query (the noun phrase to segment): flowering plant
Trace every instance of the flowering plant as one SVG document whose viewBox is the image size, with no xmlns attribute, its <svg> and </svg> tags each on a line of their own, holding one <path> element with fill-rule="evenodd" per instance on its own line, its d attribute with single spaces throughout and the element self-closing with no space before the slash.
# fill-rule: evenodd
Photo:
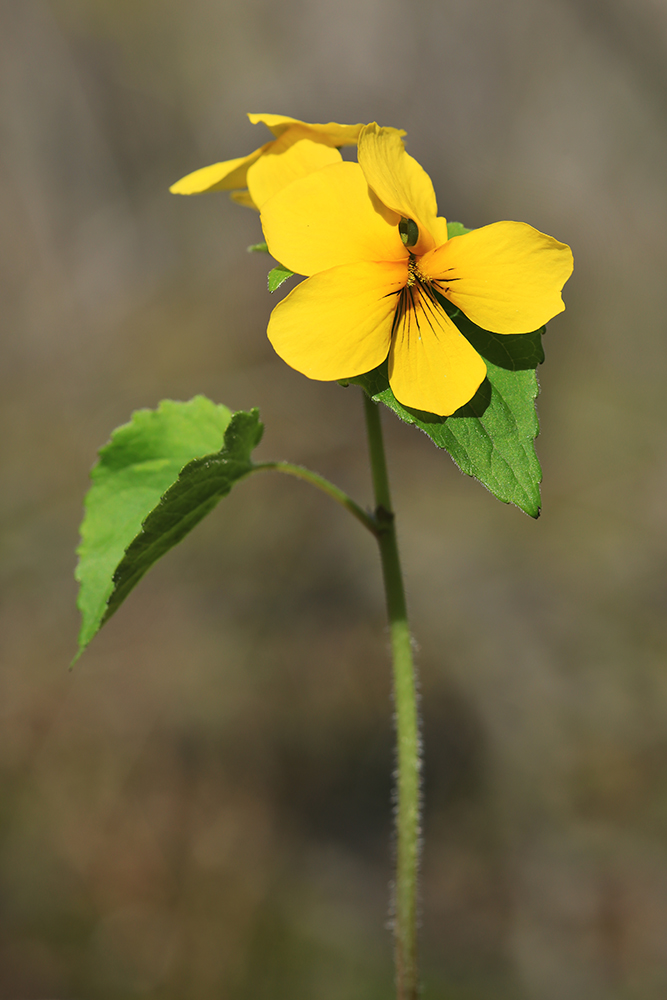
<svg viewBox="0 0 667 1000">
<path fill-rule="evenodd" d="M 439 216 L 432 182 L 421 166 L 406 152 L 401 130 L 370 125 L 309 124 L 276 115 L 249 115 L 251 121 L 267 124 L 274 138 L 246 156 L 196 170 L 170 188 L 178 195 L 230 190 L 235 201 L 259 211 L 265 241 L 249 249 L 268 252 L 277 260 L 267 279 L 272 292 L 295 274 L 304 277 L 272 310 L 267 335 L 280 357 L 307 377 L 362 386 L 375 502 L 369 511 L 316 472 L 285 462 L 254 462 L 251 456 L 264 431 L 256 409 L 234 413 L 200 396 L 186 403 L 163 401 L 155 411 L 139 411 L 112 435 L 93 470 L 79 552 L 80 652 L 117 609 L 150 566 L 181 539 L 243 478 L 260 471 L 279 471 L 311 483 L 348 509 L 376 538 L 380 550 L 392 644 L 397 736 L 397 873 L 393 906 L 398 1000 L 414 1000 L 418 990 L 416 951 L 416 891 L 419 853 L 420 759 L 414 664 L 381 429 L 379 402 L 423 431 L 467 473 L 476 477 L 496 496 L 537 517 L 541 471 L 533 446 L 537 433 L 535 368 L 543 359 L 541 337 L 545 323 L 565 308 L 560 293 L 573 268 L 569 247 L 521 222 L 497 222 L 472 231 Z M 359 162 L 344 162 L 338 148 L 356 144 Z"/>
</svg>

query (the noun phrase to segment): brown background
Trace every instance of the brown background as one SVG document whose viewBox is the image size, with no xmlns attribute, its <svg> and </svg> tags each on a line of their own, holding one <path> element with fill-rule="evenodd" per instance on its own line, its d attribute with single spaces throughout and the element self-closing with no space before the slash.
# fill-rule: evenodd
<svg viewBox="0 0 667 1000">
<path fill-rule="evenodd" d="M 577 270 L 566 291 L 568 309 L 548 329 L 541 401 L 544 515 L 536 523 L 465 478 L 425 437 L 386 414 L 386 431 L 422 680 L 426 762 L 423 959 L 427 996 L 439 1000 L 656 1000 L 667 992 L 667 437 L 666 432 L 667 8 L 661 0 L 260 0 L 5 0 L 0 6 L 0 190 L 3 344 L 0 403 L 3 431 L 0 775 L 0 996 L 20 1000 L 377 1000 L 391 996 L 390 940 L 385 930 L 390 854 L 391 703 L 383 601 L 374 544 L 346 514 L 300 483 L 266 475 L 247 482 L 151 574 L 69 674 L 78 624 L 72 575 L 82 499 L 96 450 L 133 409 L 203 392 L 235 409 L 258 405 L 268 427 L 260 454 L 310 464 L 368 503 L 370 495 L 358 391 L 306 380 L 276 359 L 267 341 L 266 257 L 244 253 L 260 237 L 257 216 L 219 195 L 189 200 L 168 195 L 168 184 L 195 167 L 250 151 L 267 137 L 243 113 L 268 110 L 314 121 L 378 121 L 408 129 L 409 149 L 432 175 L 443 214 L 473 227 L 501 219 L 522 219 L 574 246 Z"/>
</svg>

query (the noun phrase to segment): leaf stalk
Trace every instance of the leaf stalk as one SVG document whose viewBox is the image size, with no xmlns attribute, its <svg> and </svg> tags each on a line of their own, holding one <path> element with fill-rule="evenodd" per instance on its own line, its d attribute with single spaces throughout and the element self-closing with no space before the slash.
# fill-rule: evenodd
<svg viewBox="0 0 667 1000">
<path fill-rule="evenodd" d="M 336 501 L 346 509 L 377 538 L 379 529 L 374 515 L 365 510 L 341 489 L 321 475 L 302 466 L 282 461 L 255 463 L 248 472 L 252 473 L 262 471 L 274 471 L 293 476 L 309 483 L 317 488 Z"/>
</svg>

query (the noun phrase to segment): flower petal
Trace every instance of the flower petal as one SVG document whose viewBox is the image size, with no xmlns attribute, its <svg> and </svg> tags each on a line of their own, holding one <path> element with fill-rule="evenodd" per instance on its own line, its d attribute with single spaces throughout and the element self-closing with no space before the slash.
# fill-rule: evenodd
<svg viewBox="0 0 667 1000">
<path fill-rule="evenodd" d="M 408 278 L 406 262 L 382 263 L 358 262 L 319 273 L 299 284 L 272 312 L 268 328 L 268 336 L 277 353 L 289 365 L 310 378 L 320 380 L 338 380 L 364 373 L 378 366 L 387 356 L 398 294 Z"/>
<path fill-rule="evenodd" d="M 251 198 L 260 209 L 266 200 L 293 181 L 314 171 L 335 163 L 342 162 L 342 158 L 338 150 L 322 141 L 317 137 L 316 141 L 306 137 L 308 133 L 303 128 L 297 126 L 290 128 L 274 141 L 260 158 L 248 168 L 247 183 Z"/>
<path fill-rule="evenodd" d="M 414 285 L 402 293 L 389 356 L 389 380 L 393 392 L 399 402 L 406 406 L 445 416 L 450 415 L 472 398 L 486 376 L 486 364 L 425 287 Z"/>
<path fill-rule="evenodd" d="M 213 164 L 199 169 L 187 175 L 172 185 L 169 189 L 171 193 L 186 195 L 196 194 L 220 190 L 229 190 L 246 186 L 247 169 L 274 143 L 269 142 L 247 156 Z"/>
<path fill-rule="evenodd" d="M 310 124 L 288 117 L 271 114 L 248 114 L 249 121 L 254 124 L 262 122 L 270 129 L 274 136 L 278 137 L 290 127 L 296 125 L 302 126 L 312 131 L 327 137 L 333 146 L 355 145 L 363 125 L 362 123 L 354 125 L 342 125 L 337 123 L 317 124 Z"/>
<path fill-rule="evenodd" d="M 486 330 L 507 334 L 526 333 L 537 329 L 565 308 L 560 292 L 573 270 L 572 254 L 569 247 L 523 223 L 505 221 L 486 226 L 464 235 L 455 237 L 420 260 L 420 268 L 424 274 L 437 281 L 440 291 L 473 322 Z"/>
<path fill-rule="evenodd" d="M 230 192 L 230 196 L 231 200 L 240 205 L 254 209 L 259 212 L 258 206 L 256 205 L 247 189 L 242 189 L 240 190 L 235 190 Z"/>
<path fill-rule="evenodd" d="M 429 229 L 435 241 L 435 246 L 438 247 L 443 244 L 449 239 L 448 235 L 447 220 L 442 217 L 437 217 L 429 223 Z"/>
<path fill-rule="evenodd" d="M 416 222 L 420 231 L 419 241 L 411 249 L 419 256 L 434 248 L 436 243 L 431 232 L 432 223 L 437 216 L 437 201 L 431 180 L 419 163 L 405 151 L 404 144 L 397 130 L 379 127 L 375 122 L 364 127 L 360 135 L 358 145 L 358 160 L 368 183 L 382 202 L 393 211 Z"/>
<path fill-rule="evenodd" d="M 357 163 L 340 162 L 310 173 L 282 189 L 262 206 L 261 220 L 270 253 L 289 269 L 299 274 L 310 275 L 356 261 L 376 261 L 407 260 L 408 254 L 398 234 L 398 216 L 392 216 L 388 222 L 386 209 L 372 197 L 362 171 Z"/>
</svg>

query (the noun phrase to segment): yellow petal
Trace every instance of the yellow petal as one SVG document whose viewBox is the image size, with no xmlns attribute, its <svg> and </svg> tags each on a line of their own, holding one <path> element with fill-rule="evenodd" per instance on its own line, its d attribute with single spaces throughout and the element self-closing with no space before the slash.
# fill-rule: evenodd
<svg viewBox="0 0 667 1000">
<path fill-rule="evenodd" d="M 270 129 L 274 136 L 278 137 L 289 128 L 296 125 L 304 127 L 329 139 L 331 146 L 356 145 L 360 131 L 363 127 L 362 123 L 354 125 L 342 125 L 337 123 L 317 124 L 310 124 L 284 116 L 268 114 L 248 114 L 249 121 L 254 124 L 262 122 Z M 400 135 L 406 134 L 401 130 Z"/>
<path fill-rule="evenodd" d="M 270 253 L 288 268 L 300 274 L 309 275 L 355 261 L 387 261 L 406 260 L 408 255 L 398 233 L 398 216 L 392 216 L 392 222 L 387 221 L 386 212 L 370 195 L 367 183 L 358 163 L 340 162 L 310 173 L 282 189 L 262 206 L 261 222 Z"/>
<path fill-rule="evenodd" d="M 485 363 L 425 287 L 417 284 L 405 289 L 400 297 L 399 311 L 395 325 L 389 357 L 389 381 L 397 400 L 405 406 L 447 416 L 471 400 L 486 375 Z"/>
<path fill-rule="evenodd" d="M 437 280 L 440 291 L 474 323 L 492 332 L 511 334 L 532 332 L 565 309 L 560 292 L 573 270 L 572 254 L 569 247 L 523 223 L 506 221 L 493 224 L 454 238 L 420 260 L 420 268 L 425 275 Z"/>
<path fill-rule="evenodd" d="M 247 156 L 218 163 L 199 169 L 187 175 L 172 185 L 169 189 L 171 193 L 186 195 L 196 194 L 220 190 L 229 190 L 246 186 L 246 177 L 248 168 L 272 145 L 271 141 Z"/>
<path fill-rule="evenodd" d="M 379 127 L 375 122 L 364 127 L 359 137 L 358 150 L 358 160 L 368 183 L 382 202 L 393 211 L 416 222 L 419 228 L 419 240 L 411 249 L 419 256 L 434 248 L 437 244 L 430 230 L 437 215 L 437 203 L 432 183 L 428 175 L 417 161 L 406 153 L 404 144 L 397 130 Z"/>
<path fill-rule="evenodd" d="M 268 328 L 268 337 L 280 357 L 289 365 L 310 378 L 320 380 L 338 380 L 368 372 L 383 362 L 389 350 L 392 325 L 398 294 L 408 278 L 406 262 L 384 263 L 357 262 L 320 273 L 300 283 L 272 312 Z"/>
<path fill-rule="evenodd" d="M 230 199 L 236 203 L 259 211 L 258 205 L 256 205 L 247 189 L 241 189 L 241 190 L 230 191 Z"/>
<path fill-rule="evenodd" d="M 314 141 L 303 136 L 308 134 L 300 127 L 296 126 L 287 130 L 280 138 L 276 139 L 259 159 L 248 168 L 247 183 L 251 198 L 260 209 L 266 200 L 293 181 L 314 171 L 334 163 L 342 162 L 342 158 L 338 150 L 320 141 Z"/>
<path fill-rule="evenodd" d="M 441 217 L 438 217 L 430 221 L 429 228 L 432 236 L 434 237 L 435 245 L 437 247 L 445 243 L 448 239 L 447 220 Z"/>
</svg>

